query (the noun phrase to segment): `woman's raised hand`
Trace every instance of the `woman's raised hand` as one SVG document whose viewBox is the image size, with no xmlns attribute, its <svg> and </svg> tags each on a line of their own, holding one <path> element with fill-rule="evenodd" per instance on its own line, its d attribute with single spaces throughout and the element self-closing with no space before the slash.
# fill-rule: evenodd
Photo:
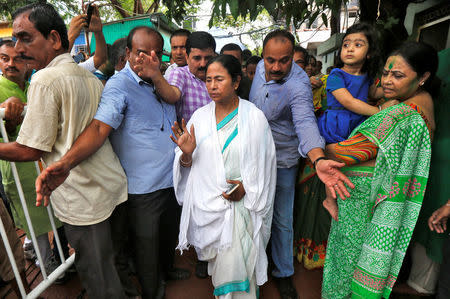
<svg viewBox="0 0 450 299">
<path fill-rule="evenodd" d="M 196 143 L 194 127 L 193 124 L 190 129 L 190 134 L 187 129 L 185 120 L 182 118 L 181 128 L 176 120 L 171 128 L 174 133 L 170 137 L 174 143 L 176 143 L 183 153 L 188 155 L 192 154 L 196 147 Z"/>
</svg>

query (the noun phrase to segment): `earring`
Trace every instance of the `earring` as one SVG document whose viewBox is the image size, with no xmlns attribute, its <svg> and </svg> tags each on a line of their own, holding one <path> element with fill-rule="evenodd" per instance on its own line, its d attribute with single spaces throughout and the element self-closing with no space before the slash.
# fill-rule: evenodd
<svg viewBox="0 0 450 299">
<path fill-rule="evenodd" d="M 424 81 L 423 81 L 418 84 L 421 86 L 425 85 L 424 84 Z"/>
</svg>

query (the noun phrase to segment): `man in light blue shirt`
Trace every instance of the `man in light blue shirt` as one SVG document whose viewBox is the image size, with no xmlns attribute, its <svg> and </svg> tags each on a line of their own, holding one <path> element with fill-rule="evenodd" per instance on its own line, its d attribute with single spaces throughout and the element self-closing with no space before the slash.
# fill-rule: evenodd
<svg viewBox="0 0 450 299">
<path fill-rule="evenodd" d="M 151 80 L 145 77 L 140 77 L 132 70 L 140 53 L 155 53 L 161 62 L 164 41 L 160 33 L 146 26 L 132 28 L 127 40 L 127 53 L 128 61 L 123 69 L 108 80 L 103 91 L 97 112 L 92 122 L 81 134 L 67 154 L 52 166 L 54 172 L 67 173 L 72 168 L 98 150 L 108 136 L 126 174 L 128 183 L 128 200 L 116 208 L 111 218 L 112 236 L 115 253 L 116 265 L 124 290 L 129 297 L 139 295 L 129 277 L 126 253 L 131 251 L 127 248 L 131 245 L 138 278 L 142 289 L 142 298 L 156 298 L 160 280 L 159 273 L 161 268 L 163 275 L 171 270 L 176 244 L 179 225 L 179 207 L 174 195 L 172 173 L 175 145 L 170 138 L 172 125 L 176 119 L 175 107 L 161 100 L 157 94 Z"/>
<path fill-rule="evenodd" d="M 292 63 L 293 59 L 295 40 L 291 33 L 283 30 L 275 30 L 267 35 L 263 43 L 263 60 L 258 64 L 250 93 L 250 101 L 263 111 L 271 127 L 276 148 L 277 160 L 277 180 L 272 227 L 272 258 L 275 266 L 272 274 L 275 278 L 282 298 L 297 298 L 297 292 L 292 284 L 291 277 L 294 273 L 293 260 L 293 210 L 295 186 L 295 180 L 300 156 L 309 157 L 316 168 L 319 177 L 334 195 L 337 191 L 342 197 L 344 193 L 349 196 L 343 182 L 353 186 L 349 180 L 337 169 L 344 164 L 325 159 L 324 150 L 325 142 L 319 132 L 314 112 L 311 87 L 308 76 L 298 65 Z"/>
</svg>

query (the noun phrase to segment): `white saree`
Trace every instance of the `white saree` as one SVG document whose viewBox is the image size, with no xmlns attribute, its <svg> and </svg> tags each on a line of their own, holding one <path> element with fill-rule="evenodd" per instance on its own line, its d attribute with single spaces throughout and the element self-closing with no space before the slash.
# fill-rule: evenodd
<svg viewBox="0 0 450 299">
<path fill-rule="evenodd" d="M 188 123 L 188 129 L 194 124 L 197 146 L 193 154 L 193 162 L 190 168 L 181 167 L 179 161 L 182 152 L 177 147 L 174 163 L 174 185 L 178 202 L 183 206 L 182 211 L 178 249 L 183 250 L 190 245 L 194 246 L 200 259 L 209 261 L 209 271 L 212 276 L 215 289 L 215 295 L 220 296 L 244 289 L 249 294 L 254 294 L 254 284 L 261 285 L 267 281 L 267 258 L 265 249 L 270 236 L 276 179 L 276 162 L 275 149 L 269 125 L 263 113 L 250 102 L 240 99 L 238 108 L 220 123 L 216 125 L 215 110 L 215 103 L 213 102 L 197 110 Z M 242 181 L 247 195 L 239 202 L 232 203 L 223 199 L 221 195 L 228 188 L 227 179 L 237 179 Z"/>
</svg>

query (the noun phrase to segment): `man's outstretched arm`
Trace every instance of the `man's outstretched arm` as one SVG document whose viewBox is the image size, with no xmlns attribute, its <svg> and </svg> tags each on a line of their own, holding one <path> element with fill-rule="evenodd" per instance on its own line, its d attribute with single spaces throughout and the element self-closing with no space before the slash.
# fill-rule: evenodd
<svg viewBox="0 0 450 299">
<path fill-rule="evenodd" d="M 65 181 L 69 174 L 71 169 L 75 167 L 96 152 L 103 144 L 111 131 L 112 127 L 98 120 L 94 119 L 91 123 L 80 135 L 67 153 L 58 161 L 49 166 L 40 174 L 36 180 L 36 205 L 39 207 L 44 199 L 44 206 L 47 206 L 49 202 L 49 198 L 53 190 L 54 190 Z"/>
<path fill-rule="evenodd" d="M 337 193 L 342 199 L 344 199 L 350 196 L 345 184 L 353 189 L 354 185 L 339 169 L 346 165 L 343 163 L 337 162 L 333 160 L 327 159 L 326 160 L 324 150 L 320 148 L 314 148 L 309 151 L 307 155 L 314 164 L 319 178 L 325 185 L 329 190 L 331 195 L 335 198 Z"/>
</svg>

